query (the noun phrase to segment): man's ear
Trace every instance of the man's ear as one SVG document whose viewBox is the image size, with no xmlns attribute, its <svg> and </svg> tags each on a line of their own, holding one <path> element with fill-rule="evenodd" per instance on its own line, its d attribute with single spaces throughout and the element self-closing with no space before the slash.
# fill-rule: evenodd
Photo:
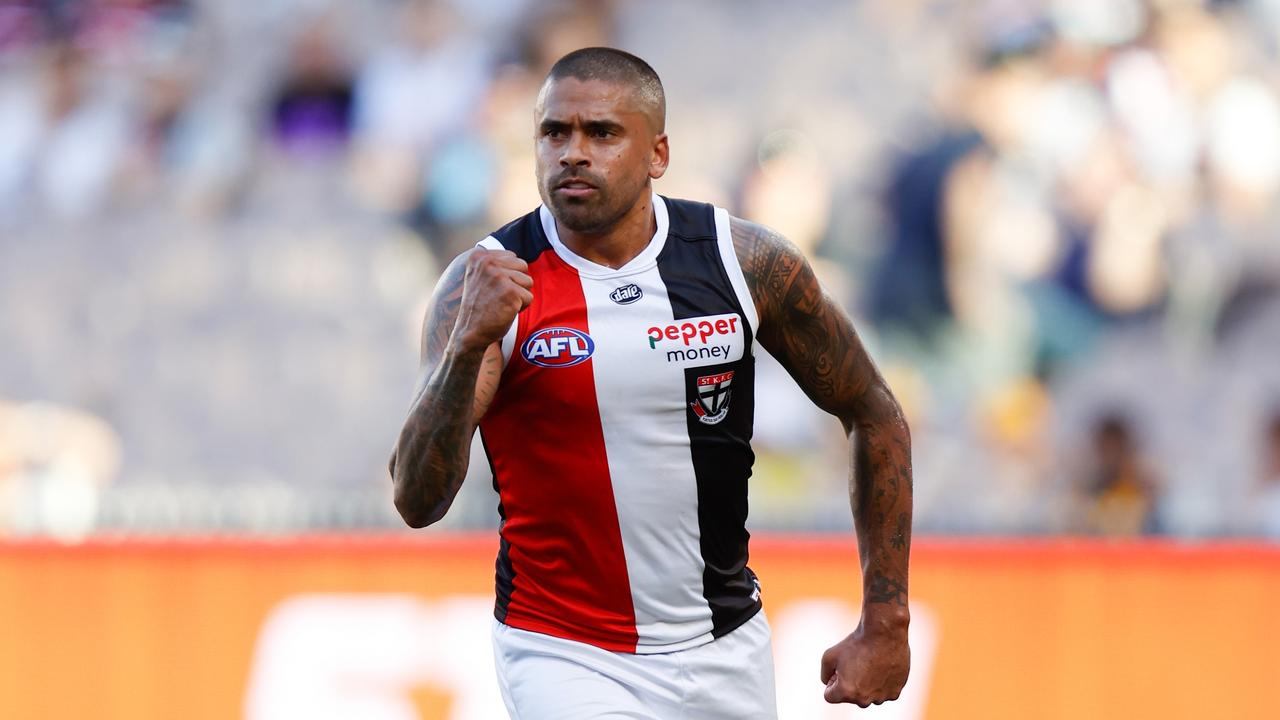
<svg viewBox="0 0 1280 720">
<path fill-rule="evenodd" d="M 662 177 L 666 172 L 669 162 L 669 143 L 667 133 L 661 133 L 654 138 L 653 151 L 649 165 L 648 174 L 651 179 L 657 179 Z"/>
</svg>

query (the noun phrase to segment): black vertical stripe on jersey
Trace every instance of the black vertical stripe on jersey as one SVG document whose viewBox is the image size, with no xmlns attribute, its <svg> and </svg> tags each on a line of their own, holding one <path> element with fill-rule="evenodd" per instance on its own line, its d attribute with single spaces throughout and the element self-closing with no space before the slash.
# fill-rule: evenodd
<svg viewBox="0 0 1280 720">
<path fill-rule="evenodd" d="M 510 545 L 507 539 L 502 535 L 500 526 L 500 547 L 495 563 L 496 598 L 495 602 L 494 615 L 497 620 L 505 623 L 514 586 L 515 574 L 510 558 Z"/>
<path fill-rule="evenodd" d="M 700 203 L 667 200 L 670 221 L 668 241 L 658 259 L 658 270 L 668 292 L 675 320 L 737 312 L 744 329 L 744 356 L 738 361 L 685 369 L 686 417 L 697 486 L 700 551 L 704 562 L 703 591 L 712 613 L 712 636 L 721 637 L 750 619 L 760 609 L 755 574 L 748 568 L 747 485 L 754 457 L 750 444 L 753 428 L 754 394 L 754 359 L 750 350 L 754 339 L 719 252 L 712 206 Z M 691 409 L 699 400 L 696 378 L 733 370 L 726 418 L 714 425 L 702 423 Z"/>
<path fill-rule="evenodd" d="M 506 538 L 501 535 L 502 525 L 505 525 L 506 517 L 505 511 L 499 494 L 498 511 L 501 522 L 499 530 L 500 540 L 499 550 L 495 563 L 495 576 L 496 596 L 494 612 L 495 618 L 501 622 L 505 622 L 512 593 L 514 588 L 515 572 L 510 557 L 510 546 Z M 493 479 L 493 487 L 496 492 L 500 492 L 498 479 L 490 453 L 481 430 L 480 435 L 481 442 Z"/>
</svg>

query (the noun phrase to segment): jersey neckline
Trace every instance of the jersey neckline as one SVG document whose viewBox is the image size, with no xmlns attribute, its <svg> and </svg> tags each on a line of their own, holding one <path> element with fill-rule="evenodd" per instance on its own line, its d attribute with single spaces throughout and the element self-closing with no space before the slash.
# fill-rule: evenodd
<svg viewBox="0 0 1280 720">
<path fill-rule="evenodd" d="M 557 256 L 584 276 L 598 278 L 624 276 L 644 271 L 653 267 L 667 240 L 669 227 L 669 215 L 665 200 L 655 192 L 651 194 L 656 224 L 656 230 L 652 238 L 641 252 L 621 267 L 616 269 L 602 265 L 587 259 L 575 253 L 564 244 L 559 237 L 555 219 L 544 203 L 539 208 L 539 216 L 543 230 Z"/>
</svg>

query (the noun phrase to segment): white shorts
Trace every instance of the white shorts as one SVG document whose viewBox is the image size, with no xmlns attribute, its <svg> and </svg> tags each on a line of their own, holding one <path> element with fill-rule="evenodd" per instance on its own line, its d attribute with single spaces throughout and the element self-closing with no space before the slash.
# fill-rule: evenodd
<svg viewBox="0 0 1280 720">
<path fill-rule="evenodd" d="M 579 642 L 513 628 L 494 620 L 493 637 L 496 670 L 503 698 L 512 720 L 777 720 L 770 628 L 762 610 L 739 628 L 707 644 L 675 652 L 656 654 L 616 653 Z"/>
</svg>

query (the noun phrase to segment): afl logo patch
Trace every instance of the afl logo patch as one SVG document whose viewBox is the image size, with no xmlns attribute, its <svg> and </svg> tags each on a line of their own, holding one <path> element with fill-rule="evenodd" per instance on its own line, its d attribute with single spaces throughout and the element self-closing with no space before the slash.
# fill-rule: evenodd
<svg viewBox="0 0 1280 720">
<path fill-rule="evenodd" d="M 643 294 L 641 288 L 635 284 L 628 284 L 628 285 L 620 287 L 611 292 L 609 296 L 611 300 L 618 304 L 623 305 L 631 304 L 639 300 Z"/>
<path fill-rule="evenodd" d="M 588 334 L 572 328 L 552 327 L 539 330 L 532 334 L 521 347 L 521 353 L 528 362 L 543 367 L 552 368 L 573 366 L 586 361 L 594 353 L 594 342 Z"/>
</svg>

